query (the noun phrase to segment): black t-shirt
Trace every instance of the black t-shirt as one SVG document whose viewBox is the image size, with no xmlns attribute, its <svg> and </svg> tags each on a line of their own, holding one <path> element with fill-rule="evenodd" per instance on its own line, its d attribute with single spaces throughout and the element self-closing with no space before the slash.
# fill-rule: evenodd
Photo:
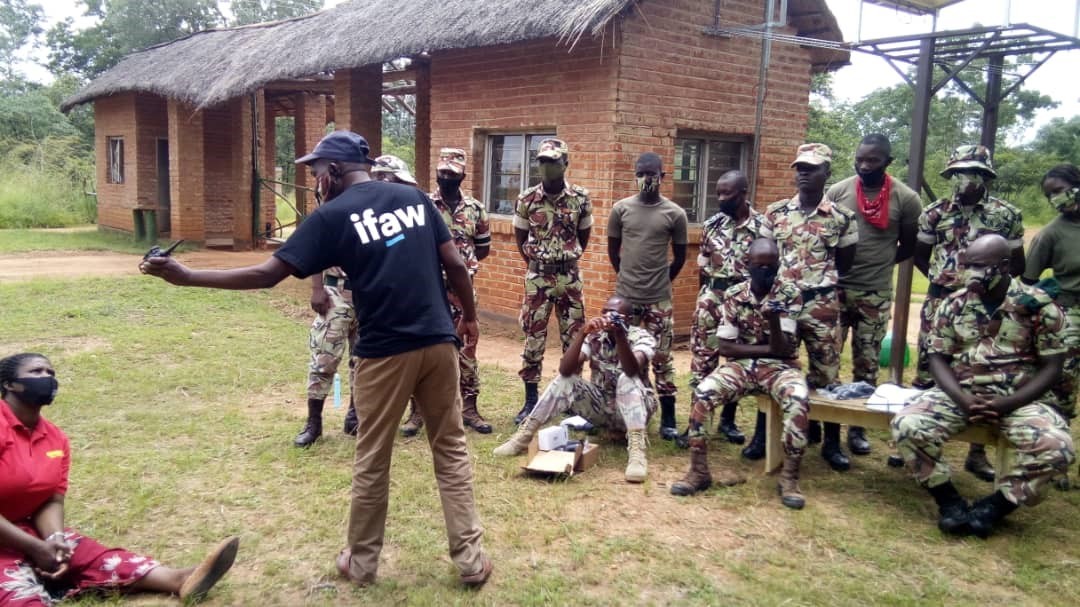
<svg viewBox="0 0 1080 607">
<path fill-rule="evenodd" d="M 333 266 L 340 266 L 348 275 L 359 326 L 359 336 L 353 354 L 365 358 L 377 358 L 403 353 L 439 343 L 459 342 L 452 322 L 443 281 L 438 246 L 451 238 L 448 228 L 429 198 L 415 187 L 384 182 L 370 181 L 354 185 L 307 217 L 296 231 L 274 255 L 294 268 L 296 277 L 305 278 Z"/>
</svg>

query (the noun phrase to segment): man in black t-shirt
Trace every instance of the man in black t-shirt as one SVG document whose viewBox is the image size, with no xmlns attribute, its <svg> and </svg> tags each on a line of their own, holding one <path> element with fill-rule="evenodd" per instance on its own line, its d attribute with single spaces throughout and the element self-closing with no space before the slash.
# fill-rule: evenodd
<svg viewBox="0 0 1080 607">
<path fill-rule="evenodd" d="M 271 258 L 259 265 L 229 270 L 192 270 L 170 258 L 150 258 L 139 269 L 178 285 L 236 289 L 270 288 L 291 274 L 301 279 L 337 265 L 349 276 L 359 328 L 352 381 L 359 424 L 353 475 L 347 547 L 337 556 L 338 571 L 359 586 L 374 583 L 384 534 L 388 500 L 390 460 L 396 429 L 410 395 L 416 398 L 427 429 L 447 527 L 451 556 L 466 586 L 480 586 L 489 578 L 493 565 L 482 549 L 482 531 L 473 498 L 471 462 L 466 443 L 458 381 L 457 346 L 475 344 L 479 335 L 468 272 L 438 211 L 424 193 L 411 186 L 373 181 L 369 176 L 369 146 L 362 136 L 339 130 L 323 138 L 312 153 L 296 161 L 308 165 L 328 201 L 313 212 Z M 455 332 L 442 279 L 443 269 L 454 292 L 462 294 L 463 319 Z"/>
</svg>

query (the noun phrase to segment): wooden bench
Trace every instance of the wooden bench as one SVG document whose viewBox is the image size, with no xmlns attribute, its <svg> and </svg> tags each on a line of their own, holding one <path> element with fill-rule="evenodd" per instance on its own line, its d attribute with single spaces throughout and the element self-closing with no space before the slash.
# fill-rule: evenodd
<svg viewBox="0 0 1080 607">
<path fill-rule="evenodd" d="M 810 408 L 809 417 L 813 420 L 860 426 L 870 429 L 889 429 L 891 419 L 895 413 L 868 409 L 865 404 L 865 399 L 857 399 L 840 401 L 829 399 L 812 390 L 809 400 Z M 783 455 L 782 437 L 783 427 L 783 416 L 779 406 L 769 395 L 759 394 L 757 398 L 758 409 L 766 414 L 766 443 L 765 474 L 771 473 L 782 465 Z M 1001 472 L 1008 469 L 1011 447 L 1008 441 L 995 427 L 974 424 L 949 440 L 995 446 L 995 470 Z"/>
</svg>

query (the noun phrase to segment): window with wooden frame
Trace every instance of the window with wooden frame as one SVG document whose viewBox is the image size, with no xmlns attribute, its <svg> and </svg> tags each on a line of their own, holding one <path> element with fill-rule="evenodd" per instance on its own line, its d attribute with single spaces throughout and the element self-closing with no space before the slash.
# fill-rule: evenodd
<svg viewBox="0 0 1080 607">
<path fill-rule="evenodd" d="M 514 213 L 516 201 L 522 192 L 541 181 L 536 161 L 537 149 L 541 141 L 547 138 L 555 137 L 555 133 L 510 133 L 488 135 L 486 139 L 483 195 L 490 213 L 510 216 Z"/>
<path fill-rule="evenodd" d="M 107 137 L 107 183 L 120 184 L 124 183 L 123 137 Z"/>
<path fill-rule="evenodd" d="M 715 191 L 715 185 L 720 176 L 731 170 L 748 171 L 748 160 L 752 147 L 748 139 L 736 136 L 678 136 L 675 141 L 674 167 L 670 178 L 674 185 L 673 201 L 685 208 L 689 223 L 701 223 L 718 211 L 719 205 Z"/>
</svg>

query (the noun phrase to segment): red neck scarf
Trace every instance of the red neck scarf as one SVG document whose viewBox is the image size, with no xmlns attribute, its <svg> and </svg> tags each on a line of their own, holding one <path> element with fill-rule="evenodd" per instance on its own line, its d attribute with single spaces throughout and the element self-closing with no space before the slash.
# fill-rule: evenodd
<svg viewBox="0 0 1080 607">
<path fill-rule="evenodd" d="M 861 178 L 856 178 L 856 191 L 859 210 L 869 223 L 879 229 L 886 229 L 889 221 L 889 208 L 892 178 L 886 173 L 881 188 L 874 200 L 869 200 L 865 195 Z"/>
</svg>

